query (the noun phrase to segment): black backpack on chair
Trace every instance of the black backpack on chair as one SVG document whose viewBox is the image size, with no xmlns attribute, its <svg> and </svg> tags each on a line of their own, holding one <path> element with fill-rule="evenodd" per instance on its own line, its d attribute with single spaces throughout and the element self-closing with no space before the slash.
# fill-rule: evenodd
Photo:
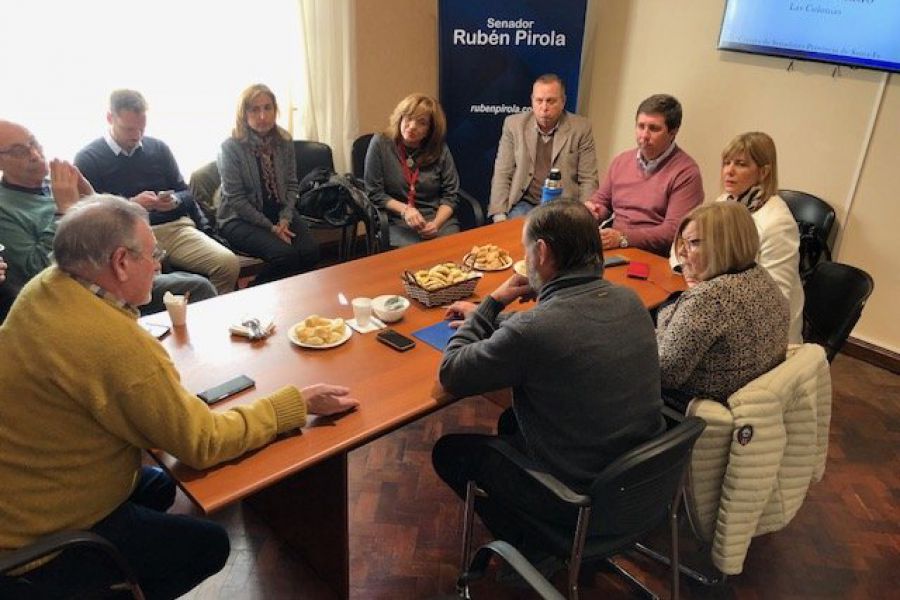
<svg viewBox="0 0 900 600">
<path fill-rule="evenodd" d="M 341 175 L 322 167 L 317 167 L 304 177 L 300 184 L 298 210 L 305 218 L 336 228 L 355 227 L 357 223 L 363 222 L 366 232 L 366 254 L 370 255 L 386 249 L 386 240 L 382 239 L 381 217 L 367 196 L 363 182 L 351 174 Z"/>
</svg>

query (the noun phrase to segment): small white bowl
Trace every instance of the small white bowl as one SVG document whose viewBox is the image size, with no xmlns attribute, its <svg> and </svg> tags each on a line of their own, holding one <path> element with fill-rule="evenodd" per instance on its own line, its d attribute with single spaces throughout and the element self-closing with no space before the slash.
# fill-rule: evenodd
<svg viewBox="0 0 900 600">
<path fill-rule="evenodd" d="M 397 295 L 381 295 L 372 299 L 372 307 L 376 316 L 385 323 L 392 323 L 400 320 L 410 305 L 410 301 L 405 297 Z M 392 309 L 388 309 L 385 305 L 388 300 L 395 297 L 399 298 L 403 302 L 401 307 Z"/>
</svg>

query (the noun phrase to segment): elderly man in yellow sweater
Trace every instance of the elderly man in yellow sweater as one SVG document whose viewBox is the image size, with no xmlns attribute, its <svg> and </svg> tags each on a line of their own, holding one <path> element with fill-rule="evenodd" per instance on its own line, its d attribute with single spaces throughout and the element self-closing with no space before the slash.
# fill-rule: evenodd
<svg viewBox="0 0 900 600">
<path fill-rule="evenodd" d="M 162 470 L 141 466 L 141 450 L 158 447 L 201 470 L 264 445 L 279 434 L 305 425 L 307 414 L 335 414 L 358 406 L 345 387 L 317 384 L 299 390 L 291 385 L 250 404 L 215 413 L 180 384 L 178 373 L 163 347 L 137 324 L 137 306 L 148 302 L 154 274 L 158 271 L 160 255 L 144 209 L 119 197 L 95 196 L 79 202 L 60 220 L 53 245 L 56 263 L 26 284 L 0 331 L 0 551 L 18 548 L 45 534 L 66 529 L 92 529 L 116 545 L 136 571 L 147 598 L 175 598 L 222 568 L 230 551 L 226 532 L 214 523 L 190 517 L 166 514 L 174 499 L 175 487 Z M 65 553 L 22 576 L 71 595 L 78 584 L 109 577 L 104 566 L 76 553 Z"/>
</svg>

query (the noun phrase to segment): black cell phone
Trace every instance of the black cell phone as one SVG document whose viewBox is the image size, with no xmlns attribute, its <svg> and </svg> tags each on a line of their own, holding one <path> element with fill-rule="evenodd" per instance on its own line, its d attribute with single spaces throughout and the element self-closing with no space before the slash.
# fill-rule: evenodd
<svg viewBox="0 0 900 600">
<path fill-rule="evenodd" d="M 158 339 L 161 339 L 167 335 L 170 331 L 170 327 L 166 325 L 149 323 L 141 323 L 141 326 L 152 335 Z"/>
<path fill-rule="evenodd" d="M 613 267 L 621 265 L 626 265 L 630 263 L 624 256 L 617 254 L 611 254 L 604 257 L 604 267 Z"/>
<path fill-rule="evenodd" d="M 255 386 L 255 381 L 245 375 L 241 375 L 224 383 L 205 390 L 199 393 L 198 397 L 208 404 L 212 404 L 223 400 L 249 388 Z"/>
<path fill-rule="evenodd" d="M 381 342 L 400 352 L 406 351 L 412 349 L 416 345 L 415 341 L 391 329 L 388 329 L 376 334 L 376 338 Z"/>
</svg>

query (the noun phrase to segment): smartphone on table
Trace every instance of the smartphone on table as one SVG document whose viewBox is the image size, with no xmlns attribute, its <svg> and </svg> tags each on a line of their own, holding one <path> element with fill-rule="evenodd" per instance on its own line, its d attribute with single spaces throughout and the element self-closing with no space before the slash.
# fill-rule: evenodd
<svg viewBox="0 0 900 600">
<path fill-rule="evenodd" d="M 226 382 L 203 391 L 198 394 L 198 397 L 208 404 L 212 404 L 228 398 L 255 385 L 255 381 L 245 375 L 241 375 Z"/>
<path fill-rule="evenodd" d="M 140 323 L 141 327 L 145 329 L 149 333 L 158 339 L 162 339 L 164 337 L 169 333 L 170 329 L 168 325 L 157 324 L 151 323 Z"/>
<path fill-rule="evenodd" d="M 391 329 L 387 329 L 376 334 L 376 338 L 379 342 L 383 343 L 396 350 L 402 352 L 412 349 L 416 345 L 415 341 Z"/>
</svg>

